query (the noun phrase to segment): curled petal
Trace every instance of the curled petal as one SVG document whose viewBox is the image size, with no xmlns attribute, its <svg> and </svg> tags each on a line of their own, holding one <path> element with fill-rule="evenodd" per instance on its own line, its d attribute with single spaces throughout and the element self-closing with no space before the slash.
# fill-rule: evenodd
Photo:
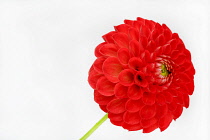
<svg viewBox="0 0 210 140">
<path fill-rule="evenodd" d="M 128 19 L 124 20 L 124 23 L 132 26 L 134 22 L 133 20 L 126 20 Z"/>
<path fill-rule="evenodd" d="M 142 36 L 138 39 L 141 41 L 139 41 L 143 47 L 144 48 L 146 48 L 148 43 L 148 41 L 147 37 L 143 36 Z"/>
<path fill-rule="evenodd" d="M 115 121 L 111 119 L 110 118 L 110 122 L 115 125 L 118 126 L 122 126 L 123 122 L 124 121 Z"/>
<path fill-rule="evenodd" d="M 183 111 L 183 106 L 182 105 L 178 105 L 175 111 L 173 111 L 173 119 L 175 120 L 180 117 Z"/>
<path fill-rule="evenodd" d="M 138 71 L 142 68 L 144 64 L 143 63 L 141 59 L 136 57 L 132 57 L 129 61 L 128 64 L 130 68 Z"/>
<path fill-rule="evenodd" d="M 184 107 L 188 108 L 189 106 L 189 101 L 190 99 L 188 94 L 187 93 L 183 93 L 183 97 Z"/>
<path fill-rule="evenodd" d="M 103 56 L 100 51 L 101 47 L 106 44 L 106 42 L 102 42 L 104 43 L 101 43 L 96 47 L 94 52 L 96 57 L 100 57 Z"/>
<path fill-rule="evenodd" d="M 156 97 L 156 103 L 161 106 L 161 105 L 165 105 L 166 104 L 166 100 L 164 95 L 162 94 L 158 94 Z"/>
<path fill-rule="evenodd" d="M 156 114 L 157 118 L 161 118 L 167 114 L 168 110 L 168 106 L 166 104 L 161 106 L 159 105 L 156 106 L 157 111 Z"/>
<path fill-rule="evenodd" d="M 123 66 L 120 64 L 119 60 L 115 57 L 110 57 L 106 59 L 103 64 L 102 68 L 105 75 L 109 80 L 113 82 L 117 82 L 119 81 L 118 78 L 119 73 L 123 70 Z"/>
<path fill-rule="evenodd" d="M 166 115 L 159 120 L 159 127 L 161 131 L 163 131 L 169 126 L 172 121 L 173 117 L 171 113 L 168 112 Z"/>
<path fill-rule="evenodd" d="M 151 34 L 150 31 L 149 27 L 144 25 L 141 25 L 140 31 L 140 35 L 143 36 L 147 37 Z"/>
<path fill-rule="evenodd" d="M 123 114 L 125 113 L 115 114 L 114 114 L 110 112 L 108 114 L 108 118 L 110 118 L 110 120 L 115 121 L 123 121 Z"/>
<path fill-rule="evenodd" d="M 128 124 L 138 124 L 140 121 L 140 117 L 138 112 L 134 112 L 134 113 L 126 111 L 123 116 L 124 123 L 125 122 Z"/>
<path fill-rule="evenodd" d="M 129 29 L 129 37 L 134 40 L 138 41 L 139 39 L 139 34 L 138 30 L 132 27 L 130 28 Z"/>
<path fill-rule="evenodd" d="M 142 99 L 143 103 L 146 105 L 153 105 L 155 102 L 156 98 L 156 94 L 155 94 L 148 92 L 144 92 Z"/>
<path fill-rule="evenodd" d="M 125 105 L 127 100 L 125 99 L 115 99 L 110 102 L 109 103 L 108 105 L 107 103 L 107 110 L 112 113 L 117 114 L 123 113 L 125 110 Z"/>
<path fill-rule="evenodd" d="M 126 103 L 125 107 L 127 111 L 132 112 L 138 112 L 139 111 L 145 106 L 141 100 L 135 100 L 129 99 Z"/>
<path fill-rule="evenodd" d="M 165 38 L 163 34 L 162 34 L 158 36 L 156 40 L 157 44 L 157 46 L 161 46 L 165 44 Z"/>
<path fill-rule="evenodd" d="M 134 80 L 134 76 L 133 71 L 129 69 L 126 69 L 122 71 L 119 75 L 119 80 L 122 85 L 129 86 L 133 84 Z"/>
<path fill-rule="evenodd" d="M 140 112 L 140 117 L 143 119 L 149 119 L 155 116 L 156 112 L 156 106 L 154 105 L 151 106 L 147 105 L 143 107 Z"/>
<path fill-rule="evenodd" d="M 116 85 L 114 91 L 116 97 L 121 98 L 126 98 L 127 96 L 128 87 L 124 86 L 119 83 L 117 84 Z"/>
<path fill-rule="evenodd" d="M 93 89 L 96 89 L 96 86 L 98 79 L 101 79 L 99 78 L 103 76 L 104 75 L 97 72 L 93 69 L 94 70 L 91 70 L 88 77 L 88 81 L 90 85 Z"/>
<path fill-rule="evenodd" d="M 126 24 L 120 24 L 122 25 L 114 26 L 114 27 L 116 31 L 121 32 L 128 34 L 128 33 L 130 26 Z"/>
<path fill-rule="evenodd" d="M 111 43 L 103 45 L 100 49 L 101 54 L 105 55 L 106 56 L 117 56 L 117 46 L 114 44 Z"/>
<path fill-rule="evenodd" d="M 158 120 L 156 120 L 158 119 L 154 117 L 150 119 L 142 119 L 141 122 L 142 127 L 145 128 L 150 127 L 152 125 L 156 124 Z"/>
<path fill-rule="evenodd" d="M 113 37 L 114 40 L 117 45 L 122 48 L 128 48 L 129 44 L 129 42 L 128 35 L 127 35 L 124 33 L 116 33 L 118 34 L 114 34 Z"/>
<path fill-rule="evenodd" d="M 129 124 L 125 122 L 122 124 L 122 126 L 123 128 L 128 130 L 131 131 L 136 131 L 142 129 L 142 127 L 140 123 L 136 124 Z"/>
<path fill-rule="evenodd" d="M 141 98 L 143 94 L 143 92 L 142 88 L 134 84 L 135 85 L 133 85 L 128 88 L 128 96 L 130 99 L 137 100 Z"/>
<path fill-rule="evenodd" d="M 113 37 L 112 36 L 117 33 L 116 31 L 112 31 L 108 33 L 102 36 L 102 37 L 106 42 L 110 43 L 114 43 Z"/>
<path fill-rule="evenodd" d="M 143 72 L 140 71 L 139 70 L 136 74 L 134 79 L 136 84 L 142 87 L 147 87 L 148 85 L 148 83 L 145 77 Z"/>
<path fill-rule="evenodd" d="M 142 45 L 140 44 L 142 43 L 137 42 L 139 41 L 133 40 L 131 42 L 130 40 L 129 48 L 130 52 L 135 56 L 139 56 L 140 52 L 143 52 L 144 49 Z"/>
<path fill-rule="evenodd" d="M 114 90 L 115 84 L 111 82 L 106 78 L 104 76 L 102 77 L 98 80 L 98 81 L 96 86 L 99 93 L 100 93 L 105 96 L 110 96 L 114 95 Z"/>
<path fill-rule="evenodd" d="M 119 51 L 117 53 L 117 57 L 118 55 L 119 61 L 123 64 L 127 64 L 130 58 L 130 56 L 129 52 L 127 48 L 123 48 L 119 49 Z"/>
<path fill-rule="evenodd" d="M 94 69 L 99 73 L 103 73 L 102 68 L 102 66 L 104 62 L 106 59 L 105 57 L 100 57 L 96 59 L 93 64 Z"/>
<path fill-rule="evenodd" d="M 110 101 L 114 99 L 114 96 L 105 96 L 101 94 L 96 90 L 94 90 L 94 98 L 95 102 L 96 102 L 101 105 L 107 105 Z"/>
<path fill-rule="evenodd" d="M 183 64 L 186 60 L 186 56 L 184 55 L 180 55 L 173 61 L 178 65 L 179 65 Z"/>
<path fill-rule="evenodd" d="M 143 128 L 143 133 L 149 133 L 153 131 L 157 128 L 158 128 L 158 123 L 156 123 L 146 128 Z"/>
<path fill-rule="evenodd" d="M 168 105 L 169 110 L 172 111 L 176 110 L 177 106 L 177 101 L 175 97 L 174 97 L 173 101 L 170 103 Z"/>
<path fill-rule="evenodd" d="M 152 41 L 149 41 L 147 47 L 146 46 L 147 50 L 149 50 L 150 52 L 154 52 L 154 51 L 156 48 L 156 44 L 154 40 L 150 40 Z"/>
<path fill-rule="evenodd" d="M 108 111 L 106 107 L 108 105 L 99 105 L 100 109 L 105 112 L 109 112 Z"/>
<path fill-rule="evenodd" d="M 173 97 L 171 93 L 169 92 L 164 92 L 163 95 L 165 96 L 166 102 L 167 103 L 171 103 L 173 101 Z"/>
</svg>

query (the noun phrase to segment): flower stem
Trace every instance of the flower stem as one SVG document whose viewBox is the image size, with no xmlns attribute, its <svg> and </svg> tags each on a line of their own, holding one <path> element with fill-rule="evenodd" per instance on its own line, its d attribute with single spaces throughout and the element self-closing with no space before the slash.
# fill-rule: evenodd
<svg viewBox="0 0 210 140">
<path fill-rule="evenodd" d="M 85 140 L 98 128 L 101 124 L 107 120 L 108 116 L 108 114 L 106 114 L 92 127 L 82 138 L 81 136 L 80 140 Z"/>
</svg>

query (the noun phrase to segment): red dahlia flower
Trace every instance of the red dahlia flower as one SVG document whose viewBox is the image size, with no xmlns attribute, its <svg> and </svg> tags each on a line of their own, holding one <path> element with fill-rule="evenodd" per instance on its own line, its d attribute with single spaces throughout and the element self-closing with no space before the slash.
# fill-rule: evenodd
<svg viewBox="0 0 210 140">
<path fill-rule="evenodd" d="M 167 128 L 172 121 L 180 117 L 183 111 L 183 107 L 188 108 L 189 104 L 189 95 L 192 95 L 194 88 L 194 78 L 195 70 L 191 61 L 191 54 L 185 47 L 184 43 L 179 37 L 177 33 L 173 33 L 165 24 L 161 25 L 151 20 L 147 20 L 142 18 L 137 18 L 137 20 L 125 20 L 123 24 L 115 26 L 115 30 L 108 33 L 103 36 L 104 42 L 98 45 L 95 50 L 95 55 L 97 58 L 90 69 L 88 80 L 90 85 L 94 90 L 94 100 L 104 112 L 108 113 L 108 117 L 113 124 L 124 128 L 130 131 L 134 131 L 143 129 L 143 133 L 148 133 L 158 128 L 163 131 Z"/>
</svg>

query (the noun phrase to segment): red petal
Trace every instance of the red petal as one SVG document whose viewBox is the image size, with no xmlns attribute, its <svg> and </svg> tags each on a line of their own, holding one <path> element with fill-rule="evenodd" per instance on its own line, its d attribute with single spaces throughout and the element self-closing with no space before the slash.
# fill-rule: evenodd
<svg viewBox="0 0 210 140">
<path fill-rule="evenodd" d="M 135 56 L 139 56 L 140 52 L 143 52 L 144 48 L 143 47 L 138 41 L 134 40 L 132 40 L 131 42 L 130 40 L 129 48 L 130 52 Z"/>
<path fill-rule="evenodd" d="M 129 37 L 134 40 L 137 40 L 138 42 L 139 38 L 139 34 L 138 30 L 132 27 L 129 29 Z"/>
<path fill-rule="evenodd" d="M 126 111 L 124 114 L 123 118 L 124 122 L 126 122 L 128 124 L 138 124 L 140 121 L 140 117 L 138 112 L 133 113 Z"/>
<path fill-rule="evenodd" d="M 133 84 L 134 80 L 134 75 L 132 70 L 130 69 L 126 69 L 124 70 L 120 73 L 118 79 L 119 77 L 119 80 L 122 85 L 129 86 Z"/>
<path fill-rule="evenodd" d="M 114 99 L 114 96 L 104 96 L 101 94 L 96 90 L 94 90 L 94 98 L 95 102 L 101 105 L 107 105 L 110 101 Z"/>
<path fill-rule="evenodd" d="M 152 41 L 149 41 L 147 47 L 146 46 L 147 50 L 149 50 L 150 52 L 154 52 L 156 48 L 156 44 L 154 40 L 150 40 Z"/>
<path fill-rule="evenodd" d="M 148 92 L 144 92 L 142 99 L 143 103 L 146 105 L 153 105 L 155 102 L 156 98 L 156 94 L 155 94 Z"/>
<path fill-rule="evenodd" d="M 143 23 L 145 23 L 145 19 L 141 18 L 142 17 L 137 17 L 137 21 L 139 21 Z"/>
<path fill-rule="evenodd" d="M 117 46 L 114 44 L 111 43 L 103 45 L 100 49 L 101 54 L 105 55 L 106 56 L 117 56 Z"/>
<path fill-rule="evenodd" d="M 114 27 L 116 31 L 121 32 L 128 34 L 128 31 L 130 26 L 126 24 L 120 24 L 122 25 L 114 26 Z"/>
<path fill-rule="evenodd" d="M 153 30 L 155 26 L 155 22 L 151 20 L 145 20 L 145 26 L 146 24 L 149 28 L 151 32 Z"/>
<path fill-rule="evenodd" d="M 148 85 L 148 83 L 145 77 L 143 72 L 139 71 L 138 71 L 135 76 L 134 79 L 136 84 L 142 87 L 147 87 Z"/>
<path fill-rule="evenodd" d="M 128 130 L 131 131 L 136 131 L 142 129 L 142 127 L 140 123 L 131 125 L 132 124 L 127 124 L 125 121 L 122 125 L 123 128 Z"/>
<path fill-rule="evenodd" d="M 169 105 L 168 103 L 168 107 L 170 111 L 174 111 L 177 107 L 177 102 L 175 98 L 176 98 L 175 96 L 173 100 Z"/>
<path fill-rule="evenodd" d="M 189 91 L 189 95 L 192 95 L 194 90 L 194 82 L 193 81 L 187 84 L 187 86 Z"/>
<path fill-rule="evenodd" d="M 164 32 L 165 41 L 167 42 L 168 41 L 172 38 L 172 34 L 170 30 L 165 29 Z"/>
<path fill-rule="evenodd" d="M 98 81 L 96 86 L 98 91 L 99 92 L 103 95 L 106 96 L 110 96 L 114 95 L 114 90 L 115 84 L 111 82 L 108 80 L 104 77 L 105 76 L 101 77 Z"/>
<path fill-rule="evenodd" d="M 171 103 L 173 99 L 173 97 L 171 93 L 169 92 L 164 92 L 163 94 L 165 97 L 167 103 Z"/>
<path fill-rule="evenodd" d="M 175 120 L 180 117 L 183 111 L 183 106 L 182 105 L 178 105 L 175 111 L 173 111 L 173 114 L 174 118 L 173 116 L 174 120 Z"/>
<path fill-rule="evenodd" d="M 130 58 L 130 56 L 129 52 L 127 48 L 123 48 L 119 49 L 119 51 L 117 53 L 117 57 L 118 55 L 119 61 L 123 64 L 127 64 Z"/>
<path fill-rule="evenodd" d="M 133 25 L 133 22 L 135 21 L 131 20 L 126 20 L 128 19 L 124 20 L 124 23 L 129 25 Z"/>
<path fill-rule="evenodd" d="M 134 21 L 133 25 L 134 29 L 135 27 L 139 32 L 141 27 L 144 23 L 139 21 Z"/>
<path fill-rule="evenodd" d="M 110 112 L 108 114 L 108 118 L 110 118 L 110 120 L 115 121 L 122 121 L 123 119 L 123 117 L 124 113 L 116 114 L 114 114 Z"/>
<path fill-rule="evenodd" d="M 143 133 L 149 133 L 153 131 L 157 128 L 158 128 L 158 123 L 156 123 L 154 124 L 149 127 L 143 129 Z"/>
<path fill-rule="evenodd" d="M 121 98 L 126 98 L 127 96 L 128 87 L 124 86 L 119 83 L 117 84 L 116 85 L 114 91 L 116 97 Z"/>
<path fill-rule="evenodd" d="M 164 95 L 162 94 L 158 94 L 156 97 L 156 103 L 161 106 L 161 105 L 165 105 L 166 104 L 166 100 Z"/>
<path fill-rule="evenodd" d="M 116 33 L 118 34 L 114 34 L 113 37 L 114 40 L 116 44 L 120 47 L 124 48 L 128 48 L 129 44 L 129 42 L 128 35 L 127 35 L 124 33 Z"/>
<path fill-rule="evenodd" d="M 178 65 L 179 65 L 183 64 L 186 60 L 186 56 L 184 55 L 179 55 L 175 60 L 174 58 L 174 62 Z"/>
<path fill-rule="evenodd" d="M 140 100 L 133 100 L 129 99 L 126 103 L 125 107 L 127 111 L 132 112 L 137 112 L 143 108 L 144 106 L 143 102 Z"/>
<path fill-rule="evenodd" d="M 140 112 L 140 115 L 142 119 L 149 119 L 155 116 L 156 112 L 156 106 L 154 105 L 151 106 L 147 105 L 143 107 Z"/>
<path fill-rule="evenodd" d="M 88 77 L 88 81 L 90 85 L 93 89 L 96 89 L 96 85 L 98 80 L 102 75 L 103 77 L 103 75 L 97 72 L 93 69 L 94 70 L 91 70 Z"/>
<path fill-rule="evenodd" d="M 105 42 L 101 43 L 95 48 L 95 55 L 96 57 L 100 57 L 103 56 L 100 51 L 101 47 L 107 43 Z"/>
<path fill-rule="evenodd" d="M 166 115 L 159 120 L 159 127 L 161 131 L 163 131 L 169 126 L 172 121 L 173 117 L 171 113 L 167 113 Z"/>
<path fill-rule="evenodd" d="M 190 99 L 188 94 L 187 93 L 183 93 L 183 97 L 184 107 L 188 108 L 189 106 L 189 101 Z"/>
<path fill-rule="evenodd" d="M 146 128 L 157 123 L 157 118 L 154 118 L 154 117 L 150 119 L 143 119 L 141 120 L 141 124 L 143 128 Z"/>
<path fill-rule="evenodd" d="M 94 69 L 99 73 L 103 73 L 102 68 L 102 66 L 104 62 L 106 59 L 105 57 L 100 57 L 96 59 L 93 64 Z"/>
<path fill-rule="evenodd" d="M 166 105 L 161 106 L 157 105 L 156 108 L 157 110 L 156 115 L 159 119 L 160 118 L 166 115 L 168 111 L 168 106 Z"/>
<path fill-rule="evenodd" d="M 117 114 L 123 113 L 125 110 L 125 106 L 127 99 L 115 99 L 110 102 L 109 103 L 107 106 L 107 110 L 112 113 Z"/>
<path fill-rule="evenodd" d="M 171 46 L 168 44 L 167 44 L 163 46 L 163 54 L 167 54 L 166 55 L 170 54 L 171 50 Z"/>
<path fill-rule="evenodd" d="M 106 108 L 107 105 L 100 105 L 98 106 L 102 109 L 101 110 L 107 113 L 108 111 Z"/>
<path fill-rule="evenodd" d="M 143 90 L 138 86 L 137 85 L 133 85 L 129 87 L 128 90 L 128 96 L 130 99 L 137 100 L 141 98 L 143 94 Z"/>
<path fill-rule="evenodd" d="M 108 33 L 102 36 L 102 37 L 106 42 L 110 43 L 114 43 L 113 37 L 112 36 L 117 33 L 116 31 L 112 31 Z"/>
<path fill-rule="evenodd" d="M 109 80 L 113 82 L 117 82 L 119 81 L 118 78 L 119 73 L 123 70 L 123 66 L 120 64 L 119 60 L 115 57 L 110 57 L 106 59 L 103 64 L 102 68 L 105 75 Z"/>
<path fill-rule="evenodd" d="M 136 57 L 132 57 L 129 61 L 128 63 L 129 67 L 133 69 L 138 71 L 143 67 L 143 63 L 141 59 Z"/>
<path fill-rule="evenodd" d="M 148 41 L 147 37 L 143 36 L 141 36 L 139 40 L 141 41 L 138 41 L 142 44 L 143 48 L 146 48 L 148 43 Z"/>
<path fill-rule="evenodd" d="M 175 60 L 178 58 L 180 52 L 178 51 L 180 50 L 173 50 L 171 53 L 171 57 L 174 61 Z"/>
<path fill-rule="evenodd" d="M 148 26 L 142 25 L 140 29 L 140 35 L 143 36 L 147 37 L 151 34 L 150 30 Z"/>
<path fill-rule="evenodd" d="M 115 125 L 118 126 L 122 126 L 123 121 L 114 121 L 110 119 L 110 122 Z"/>
</svg>

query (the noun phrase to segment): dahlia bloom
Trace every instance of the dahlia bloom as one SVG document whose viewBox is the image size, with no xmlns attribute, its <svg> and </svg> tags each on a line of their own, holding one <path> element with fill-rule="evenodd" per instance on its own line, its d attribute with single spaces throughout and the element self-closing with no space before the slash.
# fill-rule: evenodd
<svg viewBox="0 0 210 140">
<path fill-rule="evenodd" d="M 95 48 L 95 55 L 97 58 L 94 62 L 89 71 L 88 81 L 90 85 L 94 90 L 94 100 L 104 112 L 108 113 L 108 117 L 113 125 L 121 126 L 130 131 L 143 130 L 143 133 L 149 133 L 158 128 L 163 131 L 169 126 L 172 121 L 180 117 L 183 111 L 183 107 L 188 108 L 189 106 L 189 95 L 192 95 L 194 88 L 194 78 L 195 70 L 191 61 L 191 54 L 185 47 L 184 43 L 179 37 L 177 33 L 173 33 L 165 24 L 161 25 L 151 20 L 147 20 L 142 18 L 137 18 L 137 20 L 124 20 L 124 24 L 122 24 L 115 26 L 115 30 L 108 33 L 103 36 L 104 41 Z"/>
</svg>

